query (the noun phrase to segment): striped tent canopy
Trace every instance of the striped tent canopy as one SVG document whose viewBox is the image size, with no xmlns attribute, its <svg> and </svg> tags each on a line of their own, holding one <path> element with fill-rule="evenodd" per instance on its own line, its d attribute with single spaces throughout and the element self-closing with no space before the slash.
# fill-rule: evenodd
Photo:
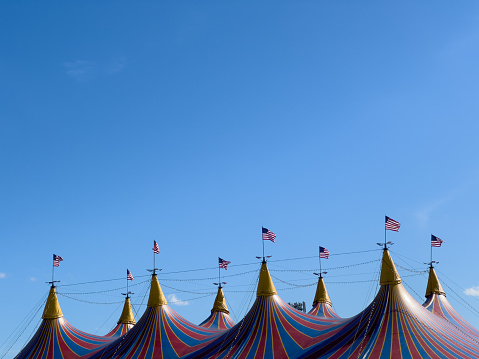
<svg viewBox="0 0 479 359">
<path fill-rule="evenodd" d="M 229 314 L 221 284 L 220 283 L 218 290 L 212 310 L 210 316 L 200 324 L 201 327 L 218 329 L 222 330 L 232 328 L 235 324 Z"/>
<path fill-rule="evenodd" d="M 282 300 L 277 294 L 265 262 L 263 262 L 260 272 L 256 300 L 244 319 L 215 340 L 186 358 L 274 358 L 296 357 L 306 349 L 325 340 L 334 334 L 340 326 L 340 322 L 309 315 L 295 309 Z"/>
<path fill-rule="evenodd" d="M 297 356 L 299 358 L 450 358 L 479 358 L 479 342 L 466 335 L 441 317 L 433 314 L 415 301 L 402 285 L 401 279 L 387 250 L 384 250 L 380 282 L 381 288 L 373 301 L 364 311 L 352 318 L 348 319 L 334 335 L 314 347 Z"/>
<path fill-rule="evenodd" d="M 132 358 L 180 358 L 200 348 L 218 336 L 221 332 L 217 330 L 201 327 L 193 324 L 184 319 L 168 306 L 166 299 L 159 284 L 156 274 L 153 274 L 151 282 L 150 293 L 146 311 L 135 326 L 124 335 L 101 350 L 88 357 L 91 358 Z"/>
<path fill-rule="evenodd" d="M 320 274 L 318 281 L 315 297 L 313 303 L 313 307 L 308 314 L 315 316 L 326 318 L 339 318 L 339 317 L 334 310 L 329 296 L 323 278 Z"/>
<path fill-rule="evenodd" d="M 116 336 L 121 336 L 127 333 L 136 323 L 132 310 L 129 296 L 127 295 L 121 315 L 118 321 L 116 326 L 105 336 L 109 337 Z"/>
<path fill-rule="evenodd" d="M 20 359 L 27 358 L 31 359 L 36 358 L 77 358 L 88 354 L 104 346 L 112 341 L 112 338 L 92 335 L 78 330 L 65 320 L 58 301 L 56 291 L 54 286 L 52 286 L 46 303 L 42 318 L 43 319 L 38 329 L 32 338 L 15 358 Z"/>
<path fill-rule="evenodd" d="M 479 339 L 479 331 L 469 324 L 465 319 L 460 316 L 448 301 L 434 269 L 431 265 L 429 272 L 426 294 L 426 300 L 423 304 L 423 306 L 432 313 L 443 318 L 457 328 L 466 334 Z"/>
</svg>

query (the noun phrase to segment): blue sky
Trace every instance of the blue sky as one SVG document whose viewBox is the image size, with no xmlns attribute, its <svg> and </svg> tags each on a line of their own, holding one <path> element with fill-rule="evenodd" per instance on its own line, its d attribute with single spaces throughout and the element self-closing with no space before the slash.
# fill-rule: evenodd
<svg viewBox="0 0 479 359">
<path fill-rule="evenodd" d="M 65 259 L 56 271 L 63 314 L 75 327 L 88 332 L 105 334 L 119 318 L 122 280 L 76 285 L 85 282 L 123 278 L 128 267 L 135 277 L 133 302 L 141 316 L 141 299 L 147 289 L 146 269 L 152 267 L 152 241 L 157 239 L 161 252 L 156 261 L 163 270 L 159 280 L 176 311 L 196 324 L 207 318 L 214 299 L 214 280 L 218 256 L 231 261 L 225 293 L 237 321 L 247 310 L 259 265 L 254 257 L 261 254 L 261 225 L 277 233 L 277 243 L 265 243 L 278 292 L 284 300 L 313 302 L 314 288 L 315 277 L 310 273 L 291 270 L 318 268 L 317 249 L 320 244 L 336 254 L 380 249 L 375 243 L 384 240 L 384 214 L 402 222 L 400 233 L 391 233 L 393 260 L 406 269 L 421 271 L 429 259 L 429 240 L 431 232 L 447 242 L 435 251 L 438 273 L 452 304 L 468 320 L 479 328 L 479 298 L 465 293 L 479 294 L 477 273 L 479 180 L 478 153 L 479 4 L 475 2 L 305 1 L 245 1 L 238 3 L 216 1 L 114 2 L 51 2 L 47 4 L 31 2 L 1 3 L 0 8 L 0 240 L 0 284 L 2 299 L 0 338 L 7 338 L 26 319 L 30 324 L 5 357 L 9 358 L 19 351 L 40 319 L 41 312 L 28 316 L 48 291 L 53 252 Z M 336 311 L 345 318 L 359 312 L 374 297 L 380 251 L 331 256 L 322 266 L 330 269 L 326 281 Z M 425 292 L 426 276 L 399 268 L 410 292 L 420 301 Z M 110 289 L 106 294 L 65 294 L 97 292 Z M 333 268 L 368 262 L 374 262 L 340 269 Z"/>
</svg>

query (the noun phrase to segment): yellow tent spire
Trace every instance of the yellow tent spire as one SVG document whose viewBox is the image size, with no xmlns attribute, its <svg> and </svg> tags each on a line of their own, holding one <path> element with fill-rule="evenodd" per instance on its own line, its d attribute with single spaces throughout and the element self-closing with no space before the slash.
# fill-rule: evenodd
<svg viewBox="0 0 479 359">
<path fill-rule="evenodd" d="M 222 288 L 223 287 L 219 287 L 212 311 L 213 312 L 215 311 L 224 313 L 229 314 L 224 295 Z"/>
<path fill-rule="evenodd" d="M 55 319 L 63 317 L 63 316 L 57 297 L 56 291 L 54 286 L 52 286 L 49 293 L 44 310 L 42 317 L 42 319 Z"/>
<path fill-rule="evenodd" d="M 152 277 L 150 291 L 147 307 L 155 307 L 160 306 L 167 305 L 167 302 L 159 283 L 156 274 L 153 274 Z"/>
<path fill-rule="evenodd" d="M 326 303 L 330 305 L 332 305 L 332 304 L 325 286 L 324 281 L 322 276 L 320 276 L 318 280 L 318 282 L 315 296 L 313 304 L 313 306 L 318 303 Z"/>
<path fill-rule="evenodd" d="M 126 297 L 122 313 L 117 324 L 136 324 L 136 322 L 133 314 L 129 297 Z"/>
<path fill-rule="evenodd" d="M 276 295 L 277 293 L 274 285 L 270 275 L 265 260 L 262 264 L 260 271 L 259 280 L 257 290 L 257 296 L 267 296 Z"/>
<path fill-rule="evenodd" d="M 426 292 L 426 297 L 430 296 L 432 294 L 446 295 L 441 285 L 435 272 L 434 267 L 431 266 L 429 271 L 429 275 L 428 280 Z"/>
<path fill-rule="evenodd" d="M 398 273 L 389 253 L 388 249 L 384 249 L 383 254 L 382 261 L 382 265 L 380 279 L 380 285 L 394 285 L 398 284 L 402 282 L 401 278 Z"/>
</svg>

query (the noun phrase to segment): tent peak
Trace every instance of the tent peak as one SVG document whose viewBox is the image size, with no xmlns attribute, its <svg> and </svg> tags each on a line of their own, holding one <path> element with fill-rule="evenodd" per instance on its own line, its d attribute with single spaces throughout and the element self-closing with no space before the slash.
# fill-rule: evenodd
<svg viewBox="0 0 479 359">
<path fill-rule="evenodd" d="M 318 303 L 326 303 L 330 305 L 332 305 L 331 301 L 330 299 L 322 276 L 319 276 L 317 286 L 316 292 L 313 303 L 313 306 Z"/>
<path fill-rule="evenodd" d="M 155 272 L 152 276 L 149 298 L 148 300 L 147 307 L 156 307 L 160 306 L 167 305 L 167 301 L 163 293 L 160 285 L 157 278 L 157 274 Z"/>
<path fill-rule="evenodd" d="M 396 285 L 402 282 L 400 275 L 397 271 L 393 261 L 387 248 L 384 248 L 383 253 L 381 270 L 380 279 L 380 285 Z"/>
<path fill-rule="evenodd" d="M 131 299 L 127 296 L 125 300 L 124 306 L 120 317 L 117 323 L 118 324 L 136 324 L 136 323 L 132 310 L 130 300 Z"/>
<path fill-rule="evenodd" d="M 226 303 L 223 291 L 221 286 L 219 286 L 218 289 L 217 295 L 215 299 L 213 307 L 211 311 L 211 312 L 215 312 L 215 311 L 224 313 L 229 314 L 229 312 Z"/>
<path fill-rule="evenodd" d="M 42 319 L 55 319 L 63 317 L 63 315 L 57 297 L 55 286 L 52 284 L 45 306 L 44 311 L 42 317 Z"/>
<path fill-rule="evenodd" d="M 258 284 L 257 291 L 257 297 L 262 296 L 267 296 L 276 295 L 277 293 L 269 272 L 265 261 L 263 261 L 261 266 Z"/>
<path fill-rule="evenodd" d="M 429 271 L 429 275 L 428 279 L 426 292 L 425 297 L 429 297 L 431 294 L 435 294 L 442 295 L 446 296 L 446 295 L 439 281 L 433 266 L 431 264 Z"/>
</svg>

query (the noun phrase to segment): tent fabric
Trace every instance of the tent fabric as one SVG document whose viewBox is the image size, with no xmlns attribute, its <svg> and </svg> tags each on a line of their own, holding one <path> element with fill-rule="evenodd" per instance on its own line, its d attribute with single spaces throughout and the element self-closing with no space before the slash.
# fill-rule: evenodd
<svg viewBox="0 0 479 359">
<path fill-rule="evenodd" d="M 81 331 L 72 326 L 68 321 L 64 319 L 57 297 L 55 287 L 52 285 L 47 299 L 42 317 L 42 322 L 32 338 L 15 358 L 17 359 L 30 358 L 28 359 L 43 358 L 47 359 L 54 358 L 75 358 L 86 355 L 111 342 L 113 339 L 108 337 L 92 335 Z"/>
<path fill-rule="evenodd" d="M 140 359 L 145 358 L 179 358 L 188 354 L 207 344 L 211 340 L 218 336 L 221 332 L 217 330 L 198 326 L 186 320 L 169 307 L 158 281 L 156 274 L 152 274 L 149 299 L 147 309 L 135 326 L 124 335 L 101 350 L 88 357 L 91 358 L 136 358 Z"/>
<path fill-rule="evenodd" d="M 425 308 L 435 315 L 444 318 L 449 323 L 465 334 L 477 339 L 479 339 L 479 331 L 458 314 L 448 300 L 444 291 L 438 279 L 433 267 L 430 267 L 428 283 L 426 294 L 426 300 L 423 304 L 424 309 Z"/>
<path fill-rule="evenodd" d="M 104 336 L 108 337 L 117 336 L 121 336 L 125 334 L 134 326 L 133 324 L 119 323 L 109 332 L 109 333 Z"/>
<path fill-rule="evenodd" d="M 198 325 L 207 328 L 211 328 L 223 330 L 228 329 L 236 325 L 229 315 L 229 313 L 223 291 L 220 284 L 211 312 L 208 318 Z"/>
<path fill-rule="evenodd" d="M 56 358 L 76 358 L 86 355 L 111 342 L 111 338 L 93 335 L 80 331 L 74 327 L 63 318 L 56 319 L 44 319 L 33 337 L 29 342 L 15 358 L 18 359 L 30 358 L 28 359 L 39 358 L 45 359 Z"/>
<path fill-rule="evenodd" d="M 199 326 L 207 328 L 211 328 L 223 330 L 232 328 L 235 324 L 234 322 L 229 315 L 229 314 L 224 313 L 224 312 L 212 311 L 209 317 L 200 324 L 199 325 Z"/>
<path fill-rule="evenodd" d="M 186 355 L 207 343 L 207 341 L 217 336 L 220 332 L 210 329 L 197 326 L 187 321 L 166 305 L 162 306 L 148 307 L 143 315 L 136 325 L 125 335 L 121 337 L 100 351 L 89 357 L 94 358 L 179 358 Z"/>
<path fill-rule="evenodd" d="M 336 318 L 341 318 L 336 313 L 333 308 L 329 303 L 319 303 L 318 301 L 308 313 L 310 315 L 326 318 L 331 318 L 335 319 Z"/>
<path fill-rule="evenodd" d="M 319 276 L 318 281 L 315 297 L 313 303 L 313 308 L 307 313 L 314 316 L 326 318 L 339 318 L 339 317 L 334 310 L 322 276 Z"/>
<path fill-rule="evenodd" d="M 321 277 L 319 281 L 312 312 L 304 313 L 295 309 L 282 300 L 277 293 L 265 262 L 263 262 L 259 274 L 256 300 L 244 318 L 237 325 L 231 322 L 229 328 L 222 328 L 219 322 L 229 315 L 223 294 L 219 289 L 211 315 L 199 326 L 187 321 L 169 307 L 155 273 L 152 278 L 147 308 L 137 324 L 127 331 L 123 332 L 130 323 L 121 323 L 106 336 L 100 337 L 78 331 L 63 318 L 54 290 L 50 292 L 44 313 L 44 318 L 35 335 L 16 358 L 123 358 L 127 359 L 174 358 L 242 358 L 305 358 L 309 359 L 326 358 L 344 359 L 421 358 L 449 359 L 458 358 L 479 358 L 479 336 L 477 331 L 458 315 L 449 303 L 435 274 L 430 272 L 426 302 L 422 305 L 415 300 L 404 287 L 389 252 L 386 248 L 383 252 L 379 290 L 371 303 L 360 313 L 350 318 L 340 318 L 334 311 Z"/>
<path fill-rule="evenodd" d="M 399 285 L 383 285 L 374 300 L 364 311 L 347 321 L 335 335 L 299 356 L 299 358 L 457 358 L 479 358 L 479 343 L 464 335 L 454 327 L 441 318 L 432 314 L 413 299 L 400 283 Z"/>
</svg>

